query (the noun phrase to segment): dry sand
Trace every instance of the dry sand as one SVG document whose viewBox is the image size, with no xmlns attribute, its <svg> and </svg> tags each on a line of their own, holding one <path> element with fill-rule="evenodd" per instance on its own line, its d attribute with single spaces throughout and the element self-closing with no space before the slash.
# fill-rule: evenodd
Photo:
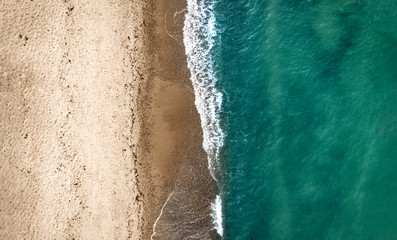
<svg viewBox="0 0 397 240">
<path fill-rule="evenodd" d="M 65 0 L 54 1 L 34 0 L 30 1 L 2 0 L 0 4 L 0 188 L 0 239 L 140 239 L 143 209 L 143 204 L 137 178 L 137 146 L 141 124 L 138 115 L 138 93 L 148 74 L 144 55 L 145 33 L 144 13 L 147 6 L 143 1 L 121 1 L 91 0 L 81 1 Z"/>
</svg>

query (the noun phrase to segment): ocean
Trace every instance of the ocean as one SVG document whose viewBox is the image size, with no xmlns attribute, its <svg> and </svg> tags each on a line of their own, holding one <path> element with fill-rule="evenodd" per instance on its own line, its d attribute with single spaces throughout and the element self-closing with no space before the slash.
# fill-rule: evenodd
<svg viewBox="0 0 397 240">
<path fill-rule="evenodd" d="M 212 218 L 217 232 L 224 240 L 309 239 L 397 239 L 397 112 L 397 1 L 349 0 L 188 0 L 184 31 L 184 43 L 204 136 L 203 148 L 207 151 L 209 171 L 218 184 L 219 192 L 212 205 Z"/>
</svg>

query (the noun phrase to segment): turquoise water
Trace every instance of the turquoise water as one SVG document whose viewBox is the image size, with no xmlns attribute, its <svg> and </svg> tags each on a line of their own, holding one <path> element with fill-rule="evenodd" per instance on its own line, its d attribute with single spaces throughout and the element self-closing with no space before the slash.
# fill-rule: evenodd
<svg viewBox="0 0 397 240">
<path fill-rule="evenodd" d="M 397 239 L 397 115 L 397 1 L 349 0 L 296 1 L 288 0 L 224 0 L 210 1 L 188 0 L 202 7 L 194 9 L 196 18 L 203 23 L 196 29 L 198 33 L 196 51 L 205 51 L 198 55 L 199 60 L 190 57 L 190 64 L 196 65 L 196 83 L 201 81 L 202 85 L 195 85 L 197 105 L 208 110 L 199 110 L 202 120 L 207 117 L 203 127 L 207 134 L 207 142 L 215 143 L 208 147 L 217 150 L 208 150 L 210 166 L 214 170 L 220 189 L 223 234 L 223 239 Z M 211 108 L 211 94 L 217 94 L 219 103 L 215 108 Z M 215 130 L 215 141 L 211 141 L 211 131 Z M 206 93 L 200 98 L 198 89 Z"/>
</svg>

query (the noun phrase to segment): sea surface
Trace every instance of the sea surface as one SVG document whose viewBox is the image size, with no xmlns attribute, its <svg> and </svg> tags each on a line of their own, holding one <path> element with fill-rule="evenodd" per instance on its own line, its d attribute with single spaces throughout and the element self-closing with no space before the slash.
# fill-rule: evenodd
<svg viewBox="0 0 397 240">
<path fill-rule="evenodd" d="M 185 18 L 184 43 L 204 135 L 203 146 L 207 153 L 209 170 L 219 187 L 218 195 L 212 204 L 212 216 L 216 230 L 225 240 L 308 239 L 370 239 L 397 239 L 397 0 L 376 1 L 368 0 L 187 0 L 188 6 Z"/>
</svg>

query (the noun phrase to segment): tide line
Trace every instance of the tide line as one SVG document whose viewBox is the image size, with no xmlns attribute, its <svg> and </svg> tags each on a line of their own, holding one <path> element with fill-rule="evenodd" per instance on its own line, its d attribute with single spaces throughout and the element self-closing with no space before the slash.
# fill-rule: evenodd
<svg viewBox="0 0 397 240">
<path fill-rule="evenodd" d="M 163 211 L 168 202 L 170 198 L 174 193 L 174 191 L 172 191 L 172 192 L 168 197 L 161 209 L 160 213 L 155 222 L 153 226 L 153 232 L 151 236 L 151 240 L 153 240 L 154 235 L 156 234 L 155 229 L 158 221 L 162 215 L 163 213 Z"/>
</svg>

